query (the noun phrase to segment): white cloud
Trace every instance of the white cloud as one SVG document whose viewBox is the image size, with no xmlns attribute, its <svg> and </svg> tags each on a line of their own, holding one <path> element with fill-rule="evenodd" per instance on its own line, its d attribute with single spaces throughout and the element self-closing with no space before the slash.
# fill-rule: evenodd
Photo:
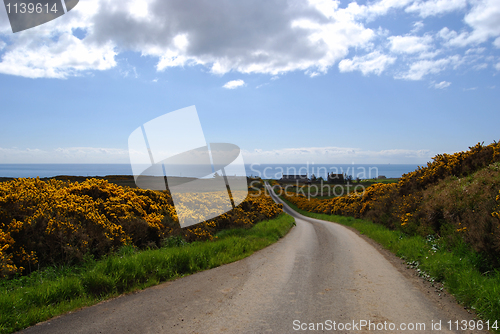
<svg viewBox="0 0 500 334">
<path fill-rule="evenodd" d="M 473 36 L 479 40 L 485 40 L 490 37 L 500 36 L 500 2 L 496 0 L 484 0 L 475 2 L 475 7 L 465 16 L 464 21 L 474 29 Z"/>
<path fill-rule="evenodd" d="M 269 163 L 299 163 L 303 164 L 310 163 L 332 163 L 332 161 L 341 164 L 356 161 L 356 163 L 385 163 L 389 162 L 398 163 L 419 163 L 429 161 L 432 156 L 430 150 L 417 150 L 391 149 L 376 151 L 345 147 L 303 147 L 299 148 L 289 148 L 270 150 L 255 149 L 251 151 L 245 150 L 242 152 L 246 163 L 258 163 L 262 164 Z"/>
<path fill-rule="evenodd" d="M 368 6 L 362 5 L 361 6 L 354 2 L 351 2 L 348 6 L 346 12 L 357 17 L 362 18 L 366 18 L 370 21 L 378 17 L 388 14 L 391 10 L 395 10 L 403 8 L 415 0 L 381 0 L 374 2 L 370 3 Z"/>
<path fill-rule="evenodd" d="M 231 71 L 277 75 L 296 70 L 324 73 L 348 54 L 350 48 L 363 47 L 376 35 L 346 9 L 338 8 L 338 1 L 322 0 L 302 0 L 291 2 L 281 0 L 252 3 L 241 1 L 224 3 L 224 11 L 220 10 L 221 3 L 198 0 L 194 0 L 189 3 L 179 0 L 162 1 L 158 0 L 124 0 L 117 3 L 111 0 L 89 0 L 79 3 L 74 10 L 58 19 L 43 25 L 12 35 L 13 44 L 4 55 L 0 65 L 0 72 L 34 78 L 41 77 L 64 78 L 90 70 L 102 70 L 117 66 L 114 55 L 127 51 L 133 51 L 159 59 L 156 66 L 158 71 L 180 66 L 201 65 L 209 68 L 212 73 L 221 75 Z M 72 37 L 71 32 L 77 28 L 84 30 L 87 35 L 81 40 Z M 14 60 L 19 58 L 20 62 L 14 65 Z"/>
<path fill-rule="evenodd" d="M 311 147 L 289 148 L 270 150 L 257 149 L 251 150 L 241 150 L 246 163 L 305 163 L 309 162 L 320 163 L 350 163 L 354 161 L 358 163 L 420 163 L 429 161 L 433 154 L 428 150 L 387 149 L 377 151 L 346 147 L 333 147 Z M 47 150 L 24 148 L 0 148 L 0 158 L 3 163 L 121 163 L 126 164 L 130 162 L 128 149 L 88 147 L 63 147 Z"/>
<path fill-rule="evenodd" d="M 443 89 L 449 87 L 451 84 L 451 82 L 443 81 L 439 83 L 435 83 L 434 88 L 439 89 Z"/>
<path fill-rule="evenodd" d="M 302 68 L 296 68 L 299 69 L 308 70 L 308 73 L 314 74 L 325 73 L 329 67 L 346 56 L 347 56 L 350 47 L 359 47 L 363 48 L 367 46 L 371 40 L 375 37 L 375 33 L 370 29 L 366 28 L 361 24 L 357 23 L 354 19 L 349 16 L 345 16 L 343 12 L 341 10 L 332 20 L 332 22 L 320 24 L 314 21 L 301 19 L 292 22 L 292 27 L 306 30 L 310 32 L 308 39 L 310 44 L 315 46 L 316 51 L 323 53 L 322 57 L 312 62 L 302 62 Z"/>
<path fill-rule="evenodd" d="M 416 36 L 393 36 L 389 37 L 391 51 L 398 53 L 410 53 L 408 54 L 417 53 L 421 53 L 428 50 L 431 46 L 433 40 L 432 36 L 427 35 L 422 37 Z"/>
<path fill-rule="evenodd" d="M 337 0 L 308 0 L 309 4 L 313 6 L 325 16 L 325 17 L 330 18 L 334 17 L 336 13 L 335 13 L 339 5 L 339 1 Z"/>
<path fill-rule="evenodd" d="M 357 70 L 362 72 L 364 76 L 373 73 L 379 75 L 384 71 L 387 66 L 395 62 L 396 58 L 382 54 L 378 50 L 371 53 L 361 57 L 356 56 L 351 59 L 346 59 L 342 60 L 339 64 L 339 68 L 340 72 L 349 72 Z"/>
<path fill-rule="evenodd" d="M 315 71 L 312 71 L 308 70 L 304 73 L 307 75 L 312 78 L 320 75 L 321 74 Z"/>
<path fill-rule="evenodd" d="M 0 73 L 35 78 L 45 77 L 52 78 L 65 78 L 81 71 L 92 70 L 106 70 L 114 67 L 116 63 L 114 58 L 116 54 L 111 44 L 100 45 L 87 45 L 79 39 L 69 34 L 62 34 L 56 42 L 48 38 L 34 42 L 30 40 L 22 38 L 15 41 L 15 47 L 4 54 L 0 63 Z"/>
<path fill-rule="evenodd" d="M 460 58 L 457 56 L 451 56 L 453 57 L 444 58 L 436 60 L 426 60 L 418 61 L 410 65 L 410 69 L 407 73 L 401 74 L 396 76 L 397 79 L 416 80 L 421 80 L 425 76 L 429 74 L 436 74 L 446 69 L 450 65 L 456 65 L 460 62 Z"/>
<path fill-rule="evenodd" d="M 456 38 L 457 34 L 456 32 L 446 27 L 444 27 L 437 33 L 437 37 L 438 36 L 447 42 L 454 38 Z"/>
<path fill-rule="evenodd" d="M 201 65 L 217 76 L 230 72 L 267 74 L 275 76 L 298 70 L 312 76 L 323 74 L 338 63 L 342 71 L 358 70 L 365 74 L 372 73 L 379 74 L 397 60 L 394 54 L 405 54 L 400 59 L 412 66 L 424 58 L 433 58 L 457 47 L 480 44 L 492 39 L 493 45 L 500 48 L 500 0 L 474 0 L 468 8 L 466 0 L 378 0 L 360 4 L 354 1 L 342 8 L 340 0 L 281 0 L 249 2 L 242 1 L 224 2 L 224 11 L 218 1 L 146 0 L 83 0 L 68 14 L 46 24 L 15 34 L 8 32 L 8 24 L 0 16 L 0 37 L 9 36 L 8 46 L 1 40 L 0 73 L 36 78 L 40 77 L 63 78 L 97 70 L 104 70 L 123 65 L 115 60 L 117 55 L 130 51 L 156 59 L 156 69 L 161 72 L 171 67 Z M 414 34 L 424 29 L 424 21 L 417 21 L 406 35 L 388 37 L 387 21 L 381 20 L 378 28 L 368 28 L 369 21 L 389 15 L 406 15 L 404 11 L 417 14 L 422 17 L 434 16 L 456 11 L 464 11 L 464 23 L 455 32 L 445 26 L 433 40 L 432 31 L 422 32 L 423 37 Z M 80 40 L 71 34 L 77 28 L 85 31 L 85 37 Z M 350 59 L 344 59 L 353 50 L 359 54 L 368 54 Z M 392 54 L 382 55 L 388 44 Z"/>
<path fill-rule="evenodd" d="M 493 44 L 496 48 L 500 48 L 500 37 L 499 37 L 495 39 L 493 43 Z"/>
<path fill-rule="evenodd" d="M 226 83 L 223 87 L 223 88 L 230 89 L 234 89 L 238 87 L 244 86 L 245 84 L 246 83 L 242 80 L 241 79 L 237 80 L 233 80 Z"/>
<path fill-rule="evenodd" d="M 482 53 L 487 49 L 483 47 L 480 48 L 473 48 L 466 50 L 465 54 L 467 55 L 470 54 L 480 54 Z"/>
<path fill-rule="evenodd" d="M 485 42 L 490 38 L 494 38 L 500 36 L 500 25 L 497 23 L 500 22 L 500 2 L 497 0 L 482 0 L 473 2 L 475 5 L 470 12 L 465 15 L 464 20 L 465 23 L 472 28 L 472 32 L 463 32 L 459 34 L 446 28 L 446 38 L 448 41 L 448 45 L 458 47 L 464 47 L 470 45 L 476 45 Z M 494 43 L 496 46 L 496 39 Z"/>
<path fill-rule="evenodd" d="M 0 147 L 0 160 L 4 163 L 130 163 L 128 150 L 112 148 L 78 147 L 57 148 L 52 150 L 45 150 L 25 148 L 24 149 L 16 148 L 4 148 Z"/>
<path fill-rule="evenodd" d="M 500 71 L 500 62 L 496 64 L 495 67 L 496 70 Z"/>
<path fill-rule="evenodd" d="M 155 1 L 149 0 L 139 0 L 125 1 L 121 0 L 127 5 L 127 12 L 136 20 L 141 21 L 139 20 L 148 21 L 150 19 Z"/>
<path fill-rule="evenodd" d="M 474 66 L 473 65 L 473 69 L 478 70 L 482 70 L 488 68 L 488 64 L 486 63 L 480 63 L 482 64 L 478 64 Z"/>
<path fill-rule="evenodd" d="M 429 16 L 433 16 L 443 14 L 454 11 L 461 10 L 465 9 L 467 5 L 467 0 L 435 0 L 419 1 L 417 0 L 405 9 L 406 12 L 413 12 L 417 13 L 424 18 Z"/>
<path fill-rule="evenodd" d="M 412 28 L 411 33 L 415 33 L 419 31 L 424 28 L 424 23 L 422 21 L 418 21 L 413 24 L 413 30 Z"/>
<path fill-rule="evenodd" d="M 347 55 L 349 48 L 362 46 L 374 36 L 373 32 L 350 16 L 344 15 L 345 9 L 338 9 L 337 2 L 323 0 L 287 2 L 282 0 L 254 3 L 238 2 L 224 3 L 225 11 L 220 11 L 220 3 L 196 0 L 188 4 L 179 0 L 151 1 L 149 5 L 150 11 L 148 21 L 135 19 L 128 16 L 126 10 L 110 10 L 110 2 L 105 2 L 95 20 L 93 39 L 100 42 L 108 40 L 119 41 L 119 46 L 140 51 L 142 54 L 160 58 L 156 68 L 161 71 L 170 67 L 192 65 L 202 65 L 210 69 L 213 74 L 221 75 L 233 71 L 244 73 L 264 73 L 274 75 L 297 70 L 325 73 L 328 68 Z M 120 20 L 127 23 L 117 24 Z"/>
</svg>

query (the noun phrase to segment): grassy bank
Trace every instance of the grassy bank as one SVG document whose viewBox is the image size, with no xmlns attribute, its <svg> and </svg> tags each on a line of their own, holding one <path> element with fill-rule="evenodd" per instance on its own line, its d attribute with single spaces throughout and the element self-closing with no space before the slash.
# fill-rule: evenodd
<svg viewBox="0 0 500 334">
<path fill-rule="evenodd" d="M 241 259 L 275 242 L 286 234 L 294 224 L 294 219 L 284 213 L 274 219 L 260 222 L 249 229 L 232 229 L 219 232 L 215 241 L 185 243 L 179 238 L 168 239 L 163 248 L 138 252 L 132 247 L 124 247 L 117 253 L 96 261 L 88 258 L 81 266 L 52 268 L 35 272 L 31 275 L 1 282 L 0 303 L 0 333 L 10 333 L 63 313 L 85 306 L 92 305 L 115 296 L 154 285 L 186 275 L 212 268 Z"/>
<path fill-rule="evenodd" d="M 421 276 L 431 282 L 442 282 L 447 290 L 461 303 L 466 307 L 475 310 L 481 319 L 488 321 L 492 331 L 499 333 L 500 321 L 500 272 L 496 270 L 483 273 L 480 269 L 484 260 L 479 254 L 475 252 L 466 243 L 455 243 L 451 246 L 446 244 L 444 239 L 437 240 L 431 237 L 426 238 L 419 236 L 410 236 L 400 231 L 391 230 L 381 225 L 366 220 L 350 217 L 313 213 L 299 209 L 282 197 L 285 202 L 296 211 L 308 217 L 339 223 L 354 228 L 363 234 L 376 241 L 400 257 L 406 260 L 409 266 L 416 267 Z"/>
<path fill-rule="evenodd" d="M 485 272 L 500 268 L 500 143 L 496 142 L 489 145 L 479 143 L 468 150 L 451 154 L 437 154 L 427 165 L 402 176 L 397 183 L 375 183 L 359 192 L 330 198 L 307 197 L 307 185 L 296 192 L 285 192 L 284 186 L 277 184 L 273 185 L 280 194 L 284 194 L 288 200 L 304 210 L 322 214 L 331 214 L 366 219 L 394 230 L 398 230 L 410 235 L 419 235 L 425 238 L 431 234 L 445 240 L 450 248 L 454 248 L 453 243 L 457 242 L 457 247 L 464 242 L 483 257 L 480 271 Z"/>
</svg>

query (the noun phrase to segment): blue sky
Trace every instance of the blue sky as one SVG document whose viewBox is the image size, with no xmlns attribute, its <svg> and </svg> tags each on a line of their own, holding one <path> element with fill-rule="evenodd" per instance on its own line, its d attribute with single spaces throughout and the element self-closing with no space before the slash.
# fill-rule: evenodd
<svg viewBox="0 0 500 334">
<path fill-rule="evenodd" d="M 434 154 L 461 151 L 480 142 L 490 143 L 500 139 L 500 23 L 500 0 L 426 0 L 338 1 L 325 0 L 263 1 L 82 0 L 71 12 L 47 24 L 13 34 L 4 7 L 0 8 L 0 110 L 2 129 L 0 133 L 0 163 L 128 163 L 128 136 L 140 125 L 163 114 L 192 105 L 196 106 L 207 142 L 227 142 L 241 146 L 246 163 L 426 163 Z"/>
</svg>

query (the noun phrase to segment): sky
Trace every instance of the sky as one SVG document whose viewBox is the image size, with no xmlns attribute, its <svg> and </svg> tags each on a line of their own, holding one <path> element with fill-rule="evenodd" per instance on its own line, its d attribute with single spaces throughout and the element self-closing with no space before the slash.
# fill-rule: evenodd
<svg viewBox="0 0 500 334">
<path fill-rule="evenodd" d="M 224 0 L 81 0 L 73 10 L 51 22 L 13 34 L 4 6 L 0 8 L 0 163 L 129 163 L 128 138 L 134 130 L 150 120 L 176 110 L 195 105 L 207 143 L 230 143 L 240 146 L 245 163 L 289 163 L 424 164 L 437 154 L 463 151 L 479 142 L 487 144 L 500 139 L 500 0 L 383 0 L 379 1 L 273 0 L 234 1 Z"/>
</svg>

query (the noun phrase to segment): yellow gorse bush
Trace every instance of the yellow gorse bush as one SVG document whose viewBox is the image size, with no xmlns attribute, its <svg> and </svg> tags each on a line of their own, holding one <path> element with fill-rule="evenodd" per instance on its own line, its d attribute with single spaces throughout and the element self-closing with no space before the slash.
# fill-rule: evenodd
<svg viewBox="0 0 500 334">
<path fill-rule="evenodd" d="M 435 234 L 448 237 L 451 241 L 461 238 L 472 245 L 474 249 L 481 252 L 500 264 L 498 256 L 500 249 L 500 223 L 492 224 L 492 216 L 500 221 L 500 192 L 496 197 L 497 207 L 491 212 L 491 201 L 495 199 L 491 197 L 491 189 L 497 192 L 499 170 L 500 152 L 500 143 L 495 142 L 486 146 L 478 144 L 466 151 L 453 154 L 441 154 L 436 156 L 427 165 L 402 176 L 399 182 L 390 184 L 378 183 L 366 188 L 363 193 L 353 193 L 343 196 L 326 199 L 308 198 L 300 194 L 280 191 L 289 201 L 306 211 L 366 218 L 391 228 L 399 228 L 408 233 L 424 235 Z M 460 179 L 484 168 L 483 178 L 487 175 L 492 182 L 468 183 L 471 192 L 464 186 L 460 186 Z M 437 187 L 439 181 L 448 178 L 447 184 Z"/>
<path fill-rule="evenodd" d="M 52 179 L 47 181 L 29 178 L 22 178 L 0 184 L 0 276 L 31 271 L 40 264 L 45 265 L 53 263 L 69 263 L 81 260 L 85 254 L 92 254 L 99 257 L 124 245 L 134 245 L 138 247 L 159 246 L 164 238 L 173 235 L 181 235 L 188 241 L 212 239 L 217 231 L 224 228 L 250 226 L 262 219 L 272 218 L 282 212 L 281 208 L 266 196 L 255 194 L 249 197 L 236 208 L 216 218 L 185 229 L 180 228 L 177 215 L 171 196 L 167 191 L 163 192 L 118 186 L 101 179 L 89 179 L 83 182 L 65 182 Z M 206 196 L 207 206 L 212 199 Z"/>
<path fill-rule="evenodd" d="M 366 188 L 362 195 L 355 193 L 329 199 L 317 199 L 283 192 L 290 201 L 302 209 L 313 212 L 343 215 L 348 215 L 356 217 L 361 217 L 374 211 L 390 215 L 395 223 L 407 225 L 417 211 L 422 198 L 422 191 L 428 186 L 447 176 L 461 176 L 500 160 L 500 143 L 495 143 L 485 146 L 479 143 L 468 151 L 451 154 L 441 154 L 434 157 L 432 162 L 427 163 L 427 167 L 420 167 L 415 171 L 403 175 L 398 183 L 388 184 L 378 183 Z"/>
<path fill-rule="evenodd" d="M 300 194 L 293 194 L 287 193 L 286 198 L 301 209 L 312 212 L 360 217 L 376 205 L 377 201 L 395 188 L 396 184 L 385 184 L 379 183 L 366 188 L 364 192 L 353 192 L 346 195 L 327 199 L 308 198 Z"/>
<path fill-rule="evenodd" d="M 458 152 L 453 154 L 439 154 L 432 158 L 433 162 L 428 162 L 426 167 L 420 167 L 414 171 L 403 175 L 400 180 L 399 185 L 402 192 L 408 193 L 416 189 L 422 189 L 449 175 L 453 175 L 458 177 L 469 174 L 496 161 L 500 161 L 500 143 L 495 142 L 486 146 L 480 143 L 472 147 L 467 151 Z"/>
</svg>

